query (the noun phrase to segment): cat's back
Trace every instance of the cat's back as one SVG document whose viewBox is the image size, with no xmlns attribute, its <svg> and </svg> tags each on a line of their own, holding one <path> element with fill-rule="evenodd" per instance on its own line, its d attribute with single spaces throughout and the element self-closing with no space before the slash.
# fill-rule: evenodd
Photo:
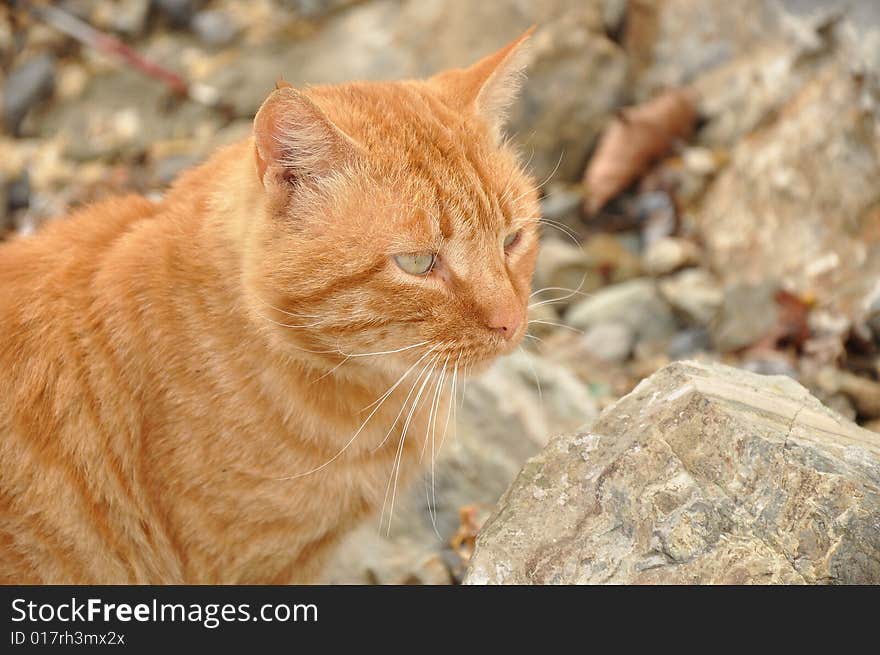
<svg viewBox="0 0 880 655">
<path fill-rule="evenodd" d="M 35 235 L 0 244 L 0 384 L 0 534 L 4 563 L 0 568 L 0 579 L 37 582 L 49 579 L 78 580 L 75 569 L 64 571 L 67 549 L 66 540 L 54 527 L 64 522 L 54 512 L 78 514 L 75 502 L 72 507 L 69 489 L 85 483 L 76 475 L 75 453 L 86 453 L 92 449 L 74 433 L 83 429 L 82 417 L 91 404 L 77 382 L 95 368 L 94 355 L 83 351 L 83 345 L 90 342 L 89 327 L 97 315 L 94 299 L 96 274 L 114 244 L 156 214 L 157 204 L 139 196 L 126 196 L 99 202 L 48 224 Z M 55 571 L 47 571 L 44 566 L 33 567 L 32 554 L 38 543 L 50 543 Z M 63 491 L 69 502 L 62 505 L 48 501 Z"/>
<path fill-rule="evenodd" d="M 57 357 L 61 345 L 59 333 L 87 312 L 95 274 L 112 245 L 156 213 L 158 206 L 145 198 L 132 195 L 105 200 L 76 211 L 61 219 L 50 222 L 34 235 L 0 243 L 0 314 L 3 318 L 4 329 L 0 333 L 0 381 L 20 372 L 24 364 L 34 365 L 41 359 Z"/>
</svg>

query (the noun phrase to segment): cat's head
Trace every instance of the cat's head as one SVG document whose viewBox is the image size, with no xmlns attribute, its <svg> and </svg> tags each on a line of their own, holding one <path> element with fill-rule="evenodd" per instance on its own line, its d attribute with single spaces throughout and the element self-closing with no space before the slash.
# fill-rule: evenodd
<svg viewBox="0 0 880 655">
<path fill-rule="evenodd" d="M 396 370 L 419 363 L 476 368 L 517 347 L 527 328 L 527 308 L 538 243 L 537 227 L 539 212 L 535 184 L 501 134 L 505 114 L 518 92 L 526 35 L 466 69 L 447 71 L 426 80 L 348 84 L 298 90 L 283 84 L 268 97 L 254 120 L 255 167 L 265 208 L 253 222 L 244 269 L 252 307 L 279 343 L 332 358 L 351 356 Z"/>
</svg>

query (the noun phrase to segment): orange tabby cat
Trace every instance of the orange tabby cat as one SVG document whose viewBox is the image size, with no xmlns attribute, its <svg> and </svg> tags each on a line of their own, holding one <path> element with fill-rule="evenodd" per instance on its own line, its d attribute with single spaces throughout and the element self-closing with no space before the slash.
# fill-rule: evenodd
<svg viewBox="0 0 880 655">
<path fill-rule="evenodd" d="M 253 136 L 185 174 L 159 203 L 131 196 L 101 202 L 47 226 L 39 235 L 0 245 L 0 583 L 285 583 L 313 581 L 332 545 L 358 521 L 385 506 L 387 513 L 402 482 L 439 448 L 452 381 L 515 347 L 526 328 L 525 314 L 537 245 L 537 194 L 500 132 L 503 116 L 518 87 L 522 43 L 529 34 L 467 69 L 445 72 L 427 80 L 274 90 L 255 117 Z"/>
</svg>

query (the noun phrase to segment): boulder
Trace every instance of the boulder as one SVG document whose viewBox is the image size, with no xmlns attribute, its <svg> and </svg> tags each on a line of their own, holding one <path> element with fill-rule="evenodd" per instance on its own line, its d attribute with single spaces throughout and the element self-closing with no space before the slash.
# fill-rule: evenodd
<svg viewBox="0 0 880 655">
<path fill-rule="evenodd" d="M 712 267 L 728 283 L 758 284 L 774 279 L 789 292 L 816 297 L 820 309 L 858 320 L 880 270 L 880 176 L 880 88 L 873 76 L 864 76 L 849 69 L 844 54 L 827 62 L 780 112 L 778 120 L 740 141 L 732 151 L 730 164 L 717 177 L 694 216 Z"/>
<path fill-rule="evenodd" d="M 589 429 L 557 438 L 524 467 L 480 532 L 465 582 L 472 584 L 588 583 L 839 583 L 878 584 L 880 573 L 880 435 L 861 428 L 826 408 L 798 383 L 787 377 L 763 376 L 715 364 L 678 362 L 661 369 L 600 415 Z"/>
<path fill-rule="evenodd" d="M 554 0 L 538 3 L 523 3 L 516 0 L 476 3 L 465 0 L 409 0 L 405 1 L 375 0 L 334 14 L 314 36 L 291 43 L 287 37 L 242 51 L 236 66 L 221 69 L 209 80 L 242 115 L 253 115 L 280 74 L 294 84 L 336 83 L 358 79 L 391 79 L 431 75 L 446 67 L 467 65 L 507 43 L 535 23 L 541 27 L 533 38 L 531 61 L 522 97 L 511 113 L 510 133 L 517 135 L 524 154 L 540 182 L 553 178 L 572 181 L 578 180 L 593 140 L 622 97 L 627 68 L 624 52 L 605 36 L 600 0 Z"/>
</svg>

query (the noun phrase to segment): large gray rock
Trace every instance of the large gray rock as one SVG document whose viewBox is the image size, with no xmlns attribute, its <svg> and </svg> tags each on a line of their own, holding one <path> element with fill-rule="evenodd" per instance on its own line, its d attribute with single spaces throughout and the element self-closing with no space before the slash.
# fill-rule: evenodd
<svg viewBox="0 0 880 655">
<path fill-rule="evenodd" d="M 630 2 L 628 13 L 627 45 L 636 63 L 634 74 L 638 94 L 649 96 L 662 89 L 690 83 L 701 74 L 725 64 L 738 57 L 751 52 L 768 40 L 776 40 L 780 35 L 780 16 L 772 0 L 741 0 L 737 2 L 707 2 L 703 0 L 656 0 L 652 2 Z"/>
<path fill-rule="evenodd" d="M 759 284 L 774 279 L 789 291 L 816 296 L 818 308 L 859 320 L 860 309 L 880 273 L 880 185 L 880 90 L 874 77 L 853 73 L 844 54 L 827 62 L 782 110 L 777 121 L 736 144 L 730 163 L 709 190 L 694 216 L 713 267 L 727 283 Z"/>
<path fill-rule="evenodd" d="M 291 43 L 288 38 L 241 51 L 235 66 L 225 67 L 209 80 L 242 115 L 253 115 L 280 75 L 294 84 L 336 83 L 359 79 L 387 79 L 428 76 L 444 68 L 469 65 L 515 38 L 534 23 L 541 27 L 533 38 L 532 57 L 523 96 L 511 113 L 510 133 L 518 135 L 526 158 L 531 157 L 530 166 L 542 180 L 556 170 L 557 179 L 578 180 L 590 146 L 609 115 L 621 101 L 627 68 L 625 55 L 619 47 L 604 36 L 600 0 L 553 0 L 536 4 L 513 0 L 476 3 L 466 0 L 374 0 L 335 14 L 313 37 Z"/>
<path fill-rule="evenodd" d="M 499 362 L 483 376 L 468 382 L 455 430 L 451 426 L 435 468 L 434 493 L 430 489 L 430 477 L 419 478 L 395 511 L 390 534 L 379 528 L 378 519 L 367 522 L 349 536 L 326 569 L 325 581 L 332 583 L 433 584 L 448 583 L 462 575 L 465 564 L 449 546 L 460 525 L 459 508 L 473 506 L 480 521 L 485 518 L 526 460 L 544 446 L 552 435 L 578 428 L 593 420 L 598 411 L 587 387 L 563 367 L 533 355 L 520 352 Z M 434 519 L 428 506 L 434 502 Z"/>
<path fill-rule="evenodd" d="M 603 412 L 590 429 L 558 438 L 524 467 L 480 533 L 466 583 L 879 583 L 880 575 L 880 435 L 862 429 L 823 406 L 802 387 L 787 377 L 766 377 L 722 366 L 683 362 L 667 366 Z"/>
</svg>

